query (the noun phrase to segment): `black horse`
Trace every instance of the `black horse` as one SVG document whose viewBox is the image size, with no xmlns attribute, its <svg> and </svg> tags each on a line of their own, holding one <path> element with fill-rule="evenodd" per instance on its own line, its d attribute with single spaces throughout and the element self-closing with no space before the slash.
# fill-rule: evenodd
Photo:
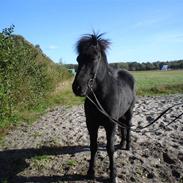
<svg viewBox="0 0 183 183">
<path fill-rule="evenodd" d="M 102 34 L 98 35 L 94 33 L 92 34 L 85 35 L 77 42 L 77 46 L 76 46 L 78 54 L 77 60 L 78 64 L 78 70 L 75 79 L 73 83 L 73 92 L 78 96 L 86 96 L 84 108 L 85 107 L 86 122 L 90 137 L 90 144 L 91 156 L 88 173 L 87 172 L 88 177 L 93 178 L 95 177 L 94 165 L 95 163 L 95 157 L 97 150 L 97 139 L 99 126 L 103 126 L 106 130 L 107 144 L 107 151 L 110 161 L 110 182 L 116 182 L 116 169 L 113 156 L 114 152 L 114 138 L 116 126 L 116 121 L 119 121 L 121 125 L 121 140 L 120 147 L 128 149 L 130 148 L 130 132 L 132 113 L 133 108 L 135 100 L 134 78 L 128 71 L 124 70 L 119 70 L 111 68 L 108 64 L 105 51 L 109 46 L 110 42 L 107 40 L 102 38 Z"/>
</svg>

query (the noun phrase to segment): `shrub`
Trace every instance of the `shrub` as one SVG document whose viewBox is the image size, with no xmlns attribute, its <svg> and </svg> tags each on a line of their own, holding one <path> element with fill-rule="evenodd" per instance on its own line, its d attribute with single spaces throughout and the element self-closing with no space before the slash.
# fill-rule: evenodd
<svg viewBox="0 0 183 183">
<path fill-rule="evenodd" d="M 21 36 L 13 35 L 14 27 L 13 25 L 8 28 L 3 29 L 3 30 L 0 34 L 0 121 L 6 120 L 10 118 L 14 115 L 14 111 L 24 109 L 31 109 L 35 107 L 50 91 L 54 89 L 57 83 L 70 77 L 70 75 L 66 69 L 61 65 L 53 63 L 51 60 L 38 49 L 28 42 Z"/>
</svg>

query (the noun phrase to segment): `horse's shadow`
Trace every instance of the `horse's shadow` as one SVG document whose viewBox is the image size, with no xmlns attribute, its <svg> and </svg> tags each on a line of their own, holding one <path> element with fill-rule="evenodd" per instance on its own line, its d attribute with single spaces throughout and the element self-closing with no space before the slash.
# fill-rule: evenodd
<svg viewBox="0 0 183 183">
<path fill-rule="evenodd" d="M 76 181 L 87 182 L 87 178 L 85 175 L 77 174 L 72 175 L 56 176 L 32 176 L 28 177 L 20 176 L 17 174 L 23 171 L 23 170 L 29 166 L 26 162 L 25 160 L 31 158 L 35 156 L 48 155 L 52 155 L 75 154 L 77 153 L 90 151 L 89 146 L 66 146 L 62 147 L 42 147 L 38 149 L 34 148 L 22 149 L 17 149 L 0 151 L 0 182 L 22 183 L 25 182 L 37 182 L 41 183 L 69 181 L 69 182 L 74 181 L 72 182 Z M 107 182 L 106 178 L 97 177 L 97 181 L 102 182 Z M 100 147 L 99 145 L 99 150 L 105 150 L 104 146 L 102 144 Z"/>
</svg>

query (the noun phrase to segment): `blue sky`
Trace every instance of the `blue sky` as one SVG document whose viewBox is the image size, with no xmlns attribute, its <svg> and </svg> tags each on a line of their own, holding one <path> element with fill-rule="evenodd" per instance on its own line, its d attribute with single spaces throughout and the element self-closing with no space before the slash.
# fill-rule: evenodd
<svg viewBox="0 0 183 183">
<path fill-rule="evenodd" d="M 144 62 L 162 60 L 160 61 L 183 59 L 183 0 L 99 0 L 15 0 L 8 0 L 4 1 L 1 1 L 0 22 L 0 30 L 12 24 L 15 24 L 15 33 L 22 35 L 29 41 L 34 44 L 39 44 L 44 52 L 57 63 L 61 58 L 64 63 L 76 63 L 75 58 L 76 58 L 75 45 L 76 42 L 82 34 L 89 33 L 93 30 L 106 33 L 105 38 L 110 39 L 112 43 L 110 48 L 107 53 L 109 62 L 132 61 Z"/>
</svg>

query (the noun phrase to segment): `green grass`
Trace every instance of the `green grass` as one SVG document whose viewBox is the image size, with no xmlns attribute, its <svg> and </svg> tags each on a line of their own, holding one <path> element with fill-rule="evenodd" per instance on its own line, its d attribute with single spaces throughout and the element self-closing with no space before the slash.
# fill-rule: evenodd
<svg viewBox="0 0 183 183">
<path fill-rule="evenodd" d="M 151 95 L 149 96 L 156 95 L 174 94 L 177 93 L 183 93 L 183 70 L 172 70 L 168 71 L 144 71 L 132 72 L 132 73 L 134 76 L 136 81 L 137 95 L 145 96 L 146 95 Z"/>
<path fill-rule="evenodd" d="M 46 155 L 38 155 L 40 156 L 35 156 L 31 159 L 37 161 L 44 161 L 47 160 L 45 161 L 49 160 L 50 156 Z"/>
<path fill-rule="evenodd" d="M 47 166 L 51 160 L 52 158 L 50 156 L 44 155 L 40 155 L 42 156 L 36 156 L 32 158 L 31 158 L 33 165 L 33 167 L 37 168 L 39 170 L 43 169 L 42 168 Z"/>
<path fill-rule="evenodd" d="M 71 159 L 66 162 L 67 164 L 67 166 L 71 167 L 76 166 L 77 162 L 78 161 L 74 160 Z"/>
<path fill-rule="evenodd" d="M 71 89 L 72 88 L 70 88 L 66 89 L 66 90 L 59 93 L 54 96 L 49 98 L 48 101 L 49 101 L 51 105 L 64 105 L 70 107 L 75 105 L 79 105 L 79 104 L 83 103 L 84 99 L 82 96 L 82 98 L 80 97 L 76 97 L 73 93 Z"/>
</svg>

